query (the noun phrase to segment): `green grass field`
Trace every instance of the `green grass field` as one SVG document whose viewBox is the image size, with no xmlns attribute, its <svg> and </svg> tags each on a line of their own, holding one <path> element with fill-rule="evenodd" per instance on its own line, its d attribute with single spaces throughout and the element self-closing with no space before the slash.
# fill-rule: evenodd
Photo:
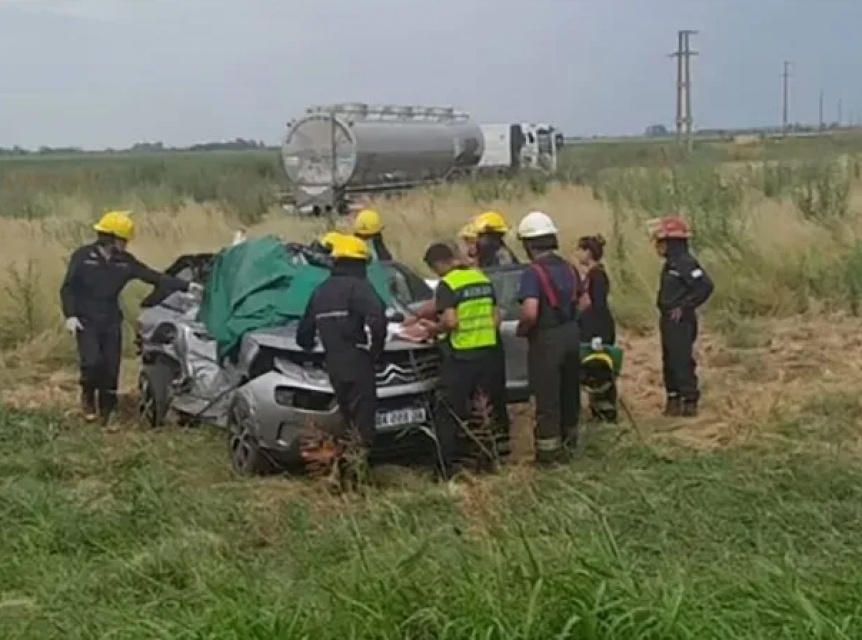
<svg viewBox="0 0 862 640">
<path fill-rule="evenodd" d="M 131 251 L 159 269 L 182 253 L 220 249 L 240 224 L 253 235 L 272 233 L 303 241 L 322 231 L 322 221 L 290 219 L 275 203 L 282 185 L 277 154 L 264 152 L 0 158 L 0 284 L 5 300 L 0 312 L 0 639 L 149 639 L 194 640 L 358 638 L 377 639 L 773 640 L 862 638 L 862 333 L 862 143 L 852 135 L 746 144 L 703 142 L 688 159 L 666 144 L 592 144 L 569 149 L 554 180 L 480 181 L 373 202 L 387 221 L 387 242 L 398 257 L 416 266 L 427 243 L 451 236 L 472 215 L 495 206 L 513 223 L 532 208 L 546 210 L 560 226 L 563 253 L 571 258 L 579 235 L 600 232 L 608 239 L 607 260 L 627 364 L 620 388 L 637 424 L 588 428 L 585 449 L 569 466 L 539 473 L 529 465 L 532 422 L 522 411 L 515 414 L 516 461 L 494 477 L 471 478 L 455 486 L 435 484 L 422 474 L 392 468 L 376 469 L 372 485 L 342 497 L 329 496 L 318 481 L 297 478 L 237 479 L 229 473 L 224 433 L 211 429 L 146 431 L 134 422 L 136 364 L 130 349 L 123 367 L 121 430 L 108 434 L 78 421 L 74 347 L 62 330 L 57 294 L 69 252 L 91 237 L 91 222 L 106 208 L 134 208 L 139 231 Z M 706 309 L 699 349 L 704 395 L 702 416 L 690 422 L 658 417 L 663 398 L 653 299 L 660 265 L 644 234 L 645 219 L 678 210 L 693 221 L 695 250 L 719 287 Z M 144 287 L 134 285 L 124 297 L 128 339 Z"/>
<path fill-rule="evenodd" d="M 862 409 L 856 398 L 837 398 L 839 410 L 809 406 L 796 418 L 777 425 L 778 441 L 728 452 L 700 453 L 666 448 L 659 454 L 629 435 L 619 440 L 611 429 L 593 432 L 585 456 L 573 467 L 538 475 L 525 469 L 451 490 L 402 474 L 385 476 L 364 494 L 337 499 L 282 480 L 235 482 L 224 469 L 222 433 L 200 432 L 106 436 L 78 430 L 54 416 L 5 410 L 0 417 L 1 524 L 0 629 L 3 638 L 254 639 L 294 638 L 443 639 L 505 638 L 692 639 L 859 638 L 862 633 L 862 543 L 862 467 L 859 463 L 857 426 Z"/>
</svg>

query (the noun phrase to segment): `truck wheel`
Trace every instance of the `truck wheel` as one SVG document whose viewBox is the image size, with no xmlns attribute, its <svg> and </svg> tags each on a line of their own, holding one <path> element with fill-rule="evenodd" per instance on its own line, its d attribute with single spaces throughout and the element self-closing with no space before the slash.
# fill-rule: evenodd
<svg viewBox="0 0 862 640">
<path fill-rule="evenodd" d="M 162 364 L 144 365 L 139 375 L 138 388 L 139 395 L 138 410 L 139 418 L 144 425 L 152 429 L 162 426 L 170 406 L 171 396 L 171 387 L 173 376 L 169 367 Z"/>
<path fill-rule="evenodd" d="M 232 469 L 238 474 L 243 476 L 268 475 L 276 471 L 277 467 L 269 453 L 261 447 L 256 431 L 253 417 L 245 399 L 238 397 L 231 404 L 228 414 L 228 447 Z"/>
</svg>

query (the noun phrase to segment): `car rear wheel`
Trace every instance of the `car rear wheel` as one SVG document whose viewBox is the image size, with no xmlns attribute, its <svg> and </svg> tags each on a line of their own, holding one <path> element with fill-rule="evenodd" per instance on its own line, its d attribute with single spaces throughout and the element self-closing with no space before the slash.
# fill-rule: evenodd
<svg viewBox="0 0 862 640">
<path fill-rule="evenodd" d="M 277 466 L 269 453 L 261 447 L 251 412 L 246 400 L 238 396 L 232 403 L 228 415 L 228 444 L 231 466 L 236 473 L 243 476 L 267 475 L 277 471 Z"/>
<path fill-rule="evenodd" d="M 138 406 L 138 413 L 140 421 L 146 426 L 154 429 L 163 425 L 170 406 L 171 385 L 173 377 L 169 367 L 162 364 L 144 365 L 139 375 L 138 386 L 139 397 Z"/>
</svg>

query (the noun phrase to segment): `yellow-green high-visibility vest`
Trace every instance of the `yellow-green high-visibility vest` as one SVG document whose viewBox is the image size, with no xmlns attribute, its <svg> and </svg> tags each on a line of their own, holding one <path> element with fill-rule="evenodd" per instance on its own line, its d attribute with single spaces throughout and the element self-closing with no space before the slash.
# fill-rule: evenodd
<svg viewBox="0 0 862 640">
<path fill-rule="evenodd" d="M 450 332 L 448 338 L 452 349 L 459 351 L 497 346 L 498 336 L 494 313 L 494 291 L 490 280 L 484 273 L 475 269 L 455 268 L 442 278 L 455 295 L 458 320 L 458 328 Z"/>
</svg>

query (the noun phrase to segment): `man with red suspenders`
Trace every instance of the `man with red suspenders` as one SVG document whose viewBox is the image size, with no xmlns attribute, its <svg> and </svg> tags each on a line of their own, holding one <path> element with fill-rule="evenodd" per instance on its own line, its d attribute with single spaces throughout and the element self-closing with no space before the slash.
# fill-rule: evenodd
<svg viewBox="0 0 862 640">
<path fill-rule="evenodd" d="M 577 445 L 580 405 L 580 333 L 577 320 L 579 303 L 583 308 L 589 304 L 580 276 L 574 267 L 556 253 L 558 249 L 557 229 L 551 218 L 542 212 L 534 211 L 523 218 L 518 227 L 518 236 L 532 262 L 522 275 L 519 291 L 521 311 L 517 334 L 528 339 L 528 373 L 530 386 L 534 395 L 536 416 L 535 435 L 536 462 L 540 465 L 564 460 L 566 448 Z"/>
</svg>

